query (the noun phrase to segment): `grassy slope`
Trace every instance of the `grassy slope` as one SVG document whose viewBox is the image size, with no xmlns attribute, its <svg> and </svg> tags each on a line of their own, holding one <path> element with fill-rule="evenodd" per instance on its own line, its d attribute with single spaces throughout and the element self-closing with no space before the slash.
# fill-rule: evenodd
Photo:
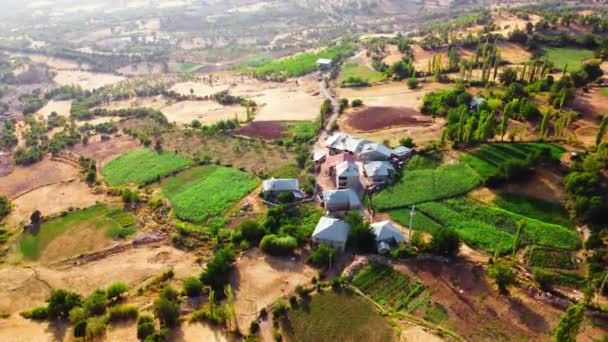
<svg viewBox="0 0 608 342">
<path fill-rule="evenodd" d="M 356 63 L 350 63 L 343 66 L 338 79 L 338 84 L 340 84 L 349 77 L 356 77 L 371 83 L 379 82 L 385 80 L 386 76 L 383 74 L 367 67 L 367 66 Z"/>
<path fill-rule="evenodd" d="M 282 324 L 284 333 L 290 341 L 306 342 L 331 341 L 395 341 L 392 325 L 388 321 L 375 312 L 373 308 L 360 297 L 343 292 L 339 294 L 332 291 L 328 291 L 312 297 L 310 303 L 304 304 L 297 308 L 289 311 L 287 320 Z"/>
<path fill-rule="evenodd" d="M 193 163 L 190 159 L 170 152 L 166 152 L 158 153 L 146 148 L 128 152 L 111 161 L 103 168 L 102 173 L 110 185 L 114 186 L 123 185 L 128 183 L 141 184 L 154 180 L 159 176 L 164 176 L 190 165 Z"/>
<path fill-rule="evenodd" d="M 89 208 L 71 213 L 65 216 L 53 219 L 42 224 L 40 231 L 37 235 L 24 234 L 20 240 L 20 251 L 25 258 L 32 259 L 37 259 L 46 246 L 59 236 L 70 231 L 83 228 L 88 229 L 92 228 L 97 230 L 101 229 L 105 230 L 107 238 L 111 238 L 128 235 L 134 231 L 132 227 L 135 223 L 134 217 L 130 214 L 126 213 L 119 209 L 110 208 L 105 205 L 100 204 Z"/>
<path fill-rule="evenodd" d="M 593 51 L 577 48 L 546 48 L 544 51 L 545 55 L 549 61 L 553 62 L 555 67 L 562 70 L 567 63 L 568 67 L 568 70 L 576 70 L 580 69 L 583 60 L 586 59 L 593 58 L 594 54 Z"/>
<path fill-rule="evenodd" d="M 211 216 L 221 215 L 237 201 L 257 187 L 259 183 L 259 179 L 253 175 L 231 168 L 216 166 L 202 166 L 187 170 L 173 177 L 166 179 L 162 184 L 163 193 L 168 196 L 172 203 L 177 217 L 183 220 L 194 222 L 202 222 Z"/>
</svg>

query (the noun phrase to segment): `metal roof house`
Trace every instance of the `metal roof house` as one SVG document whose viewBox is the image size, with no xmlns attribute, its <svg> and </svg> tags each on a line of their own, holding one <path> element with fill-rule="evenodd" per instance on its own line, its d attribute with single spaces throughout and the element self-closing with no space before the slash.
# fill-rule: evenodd
<svg viewBox="0 0 608 342">
<path fill-rule="evenodd" d="M 300 190 L 300 187 L 298 179 L 272 179 L 268 179 L 263 182 L 263 195 L 266 200 L 274 199 L 281 193 L 285 193 L 289 192 L 293 193 L 294 197 L 298 200 L 304 196 Z"/>
<path fill-rule="evenodd" d="M 358 154 L 362 149 L 364 145 L 371 142 L 367 140 L 363 139 L 356 138 L 346 134 L 338 133 L 331 136 L 326 140 L 325 144 L 333 153 L 348 152 L 355 154 Z"/>
<path fill-rule="evenodd" d="M 344 251 L 348 238 L 350 227 L 347 223 L 342 220 L 328 217 L 321 217 L 312 235 L 312 239 L 314 246 L 322 243 L 332 247 L 339 251 Z"/>
<path fill-rule="evenodd" d="M 390 162 L 386 161 L 372 161 L 364 164 L 364 170 L 365 176 L 369 179 L 375 184 L 383 184 L 389 181 L 392 177 L 396 171 L 394 167 Z"/>
<path fill-rule="evenodd" d="M 318 70 L 325 71 L 331 69 L 332 65 L 332 61 L 331 59 L 327 59 L 321 58 L 317 60 L 316 65 Z"/>
<path fill-rule="evenodd" d="M 378 253 L 383 254 L 387 253 L 393 248 L 398 245 L 406 241 L 406 239 L 400 231 L 394 225 L 391 221 L 387 220 L 388 221 L 384 221 L 371 224 L 371 228 L 376 236 L 376 240 Z"/>
<path fill-rule="evenodd" d="M 392 150 L 392 157 L 396 159 L 403 160 L 405 160 L 409 158 L 415 153 L 414 149 L 402 146 L 400 146 Z"/>
<path fill-rule="evenodd" d="M 353 209 L 357 210 L 361 210 L 363 206 L 356 192 L 351 189 L 345 189 L 341 190 L 327 190 L 322 192 L 323 205 L 326 210 L 331 213 L 342 212 L 346 212 Z"/>
<path fill-rule="evenodd" d="M 336 165 L 336 185 L 338 189 L 359 189 L 361 185 L 359 178 L 359 169 L 356 163 L 351 161 L 345 161 Z"/>
<path fill-rule="evenodd" d="M 392 154 L 392 150 L 386 146 L 382 144 L 376 143 L 366 143 L 357 154 L 358 159 L 362 161 L 378 161 L 389 160 Z"/>
</svg>

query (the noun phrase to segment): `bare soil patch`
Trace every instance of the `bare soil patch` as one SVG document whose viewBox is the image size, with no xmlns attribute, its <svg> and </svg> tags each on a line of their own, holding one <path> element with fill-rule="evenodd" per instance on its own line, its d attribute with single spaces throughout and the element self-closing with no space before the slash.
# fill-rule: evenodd
<svg viewBox="0 0 608 342">
<path fill-rule="evenodd" d="M 524 63 L 528 61 L 532 58 L 532 54 L 526 50 L 521 46 L 517 44 L 509 42 L 502 42 L 500 45 L 500 54 L 502 59 L 512 64 L 519 64 Z"/>
<path fill-rule="evenodd" d="M 350 100 L 361 99 L 366 106 L 389 106 L 411 108 L 420 108 L 424 95 L 429 92 L 452 87 L 452 85 L 433 82 L 431 83 L 423 83 L 416 89 L 409 89 L 405 82 L 392 82 L 381 84 L 370 87 L 354 88 L 341 88 L 337 89 L 340 98 L 347 98 Z"/>
<path fill-rule="evenodd" d="M 412 45 L 411 47 L 414 55 L 413 66 L 418 70 L 423 71 L 427 71 L 429 62 L 437 53 L 441 54 L 441 58 L 442 66 L 446 69 L 449 65 L 449 60 L 447 50 L 447 48 L 443 48 L 435 50 L 425 50 L 418 45 Z"/>
<path fill-rule="evenodd" d="M 192 95 L 200 97 L 210 96 L 219 92 L 228 90 L 231 84 L 224 82 L 220 82 L 218 79 L 217 83 L 212 82 L 204 83 L 201 81 L 190 81 L 176 84 L 172 86 L 170 90 L 172 90 L 182 95 L 187 96 Z M 213 78 L 213 75 L 209 76 Z"/>
<path fill-rule="evenodd" d="M 118 101 L 114 101 L 99 107 L 111 110 L 115 110 L 132 108 L 141 107 L 150 108 L 158 110 L 166 106 L 167 106 L 168 101 L 161 96 L 156 96 L 152 97 L 136 97 L 128 99 Z"/>
<path fill-rule="evenodd" d="M 261 308 L 270 305 L 278 298 L 294 291 L 296 286 L 308 283 L 313 276 L 317 274 L 316 270 L 306 265 L 301 258 L 282 258 L 267 256 L 257 249 L 253 249 L 244 253 L 237 262 L 235 269 L 231 277 L 231 283 L 235 291 L 235 304 L 238 325 L 241 332 L 246 333 L 250 322 L 255 319 Z"/>
<path fill-rule="evenodd" d="M 107 201 L 106 196 L 100 194 L 96 195 L 90 187 L 85 183 L 74 179 L 73 181 L 61 182 L 41 187 L 27 193 L 12 200 L 14 206 L 12 211 L 7 220 L 7 224 L 12 227 L 16 226 L 21 223 L 28 224 L 30 219 L 30 215 L 36 210 L 40 210 L 43 216 L 53 216 L 61 213 L 71 208 L 83 208 L 90 207 L 98 202 Z"/>
<path fill-rule="evenodd" d="M 26 55 L 35 63 L 40 64 L 44 64 L 53 69 L 60 70 L 72 70 L 85 69 L 85 70 L 90 68 L 90 66 L 86 64 L 79 65 L 78 63 L 71 60 L 59 58 L 44 56 L 46 55 L 32 54 Z"/>
<path fill-rule="evenodd" d="M 425 117 L 416 110 L 410 108 L 396 107 L 381 107 L 369 107 L 362 110 L 356 111 L 348 115 L 347 124 L 356 130 L 365 131 L 373 131 L 381 129 L 388 128 L 395 126 L 428 126 L 432 125 L 432 121 L 429 117 Z"/>
<path fill-rule="evenodd" d="M 388 65 L 392 65 L 402 60 L 404 56 L 399 50 L 398 46 L 391 44 L 387 44 L 389 45 L 386 45 L 384 50 L 386 54 L 386 55 L 382 61 Z"/>
<path fill-rule="evenodd" d="M 100 169 L 110 161 L 125 152 L 141 147 L 140 141 L 130 136 L 122 136 L 114 137 L 110 140 L 102 141 L 100 137 L 96 137 L 90 141 L 87 145 L 80 144 L 76 145 L 71 151 L 79 155 L 96 160 L 98 169 Z"/>
<path fill-rule="evenodd" d="M 56 75 L 54 81 L 60 85 L 78 85 L 87 90 L 93 90 L 103 86 L 117 83 L 124 80 L 124 77 L 111 74 L 97 73 L 84 71 L 66 70 L 58 70 Z"/>
<path fill-rule="evenodd" d="M 12 199 L 28 191 L 50 184 L 59 182 L 72 180 L 78 178 L 78 172 L 74 167 L 65 163 L 54 161 L 49 158 L 44 158 L 43 160 L 35 164 L 26 167 L 20 166 L 16 166 L 12 173 L 6 176 L 0 178 L 0 193 L 5 195 Z"/>
<path fill-rule="evenodd" d="M 194 119 L 198 120 L 203 124 L 212 124 L 222 120 L 238 118 L 243 121 L 246 117 L 246 109 L 242 106 L 239 105 L 225 106 L 213 101 L 210 100 L 206 101 L 188 101 L 176 102 L 160 109 L 170 122 L 176 122 L 182 124 L 191 123 Z"/>
<path fill-rule="evenodd" d="M 236 134 L 258 139 L 266 139 L 270 140 L 274 139 L 278 139 L 286 137 L 287 124 L 282 121 L 255 121 L 250 123 L 235 130 Z"/>
<path fill-rule="evenodd" d="M 72 100 L 58 101 L 50 100 L 47 104 L 36 113 L 36 115 L 39 115 L 47 119 L 52 112 L 56 112 L 58 114 L 62 116 L 69 117 L 71 108 Z"/>
</svg>

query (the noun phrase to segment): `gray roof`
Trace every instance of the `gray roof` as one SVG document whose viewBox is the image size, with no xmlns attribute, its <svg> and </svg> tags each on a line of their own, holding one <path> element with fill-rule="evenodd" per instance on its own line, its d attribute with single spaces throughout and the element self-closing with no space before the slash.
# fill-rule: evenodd
<svg viewBox="0 0 608 342">
<path fill-rule="evenodd" d="M 321 217 L 312 235 L 313 238 L 321 240 L 340 242 L 345 243 L 347 240 L 350 227 L 347 223 L 341 220 L 333 218 L 327 217 Z"/>
<path fill-rule="evenodd" d="M 346 134 L 340 133 L 336 133 L 328 138 L 325 142 L 327 147 L 334 148 L 334 149 L 356 153 L 360 152 L 364 145 L 371 142 L 367 140 L 354 137 Z"/>
<path fill-rule="evenodd" d="M 390 162 L 386 161 L 371 161 L 373 162 L 368 162 L 364 164 L 364 168 L 367 176 L 369 177 L 378 176 L 389 176 L 391 172 L 394 172 L 395 170 L 393 166 Z"/>
<path fill-rule="evenodd" d="M 316 63 L 319 64 L 330 64 L 332 63 L 332 59 L 329 59 L 322 58 L 318 59 Z"/>
<path fill-rule="evenodd" d="M 263 182 L 263 191 L 265 192 L 272 191 L 276 191 L 280 192 L 285 191 L 285 192 L 290 191 L 300 191 L 299 183 L 298 179 L 268 179 Z"/>
<path fill-rule="evenodd" d="M 394 149 L 393 148 L 392 154 L 399 156 L 405 155 L 409 154 L 413 152 L 413 149 L 411 148 L 406 147 L 402 146 L 400 146 Z"/>
<path fill-rule="evenodd" d="M 371 228 L 372 228 L 376 237 L 377 242 L 383 241 L 387 241 L 393 239 L 398 243 L 405 242 L 406 240 L 402 233 L 397 229 L 391 221 L 387 220 L 388 221 L 383 221 L 371 224 Z"/>
<path fill-rule="evenodd" d="M 386 146 L 382 144 L 376 143 L 368 143 L 364 145 L 359 153 L 359 155 L 364 155 L 371 152 L 378 153 L 383 155 L 387 157 L 387 158 L 391 156 L 392 152 L 392 150 Z"/>
<path fill-rule="evenodd" d="M 344 161 L 336 165 L 336 175 L 339 177 L 358 177 L 359 175 L 359 169 L 356 164 L 356 163 L 349 161 Z"/>
<path fill-rule="evenodd" d="M 326 205 L 334 206 L 339 205 L 343 205 L 349 208 L 361 208 L 362 206 L 361 202 L 357 194 L 351 189 L 344 189 L 340 190 L 329 190 L 323 191 L 323 198 Z"/>
</svg>

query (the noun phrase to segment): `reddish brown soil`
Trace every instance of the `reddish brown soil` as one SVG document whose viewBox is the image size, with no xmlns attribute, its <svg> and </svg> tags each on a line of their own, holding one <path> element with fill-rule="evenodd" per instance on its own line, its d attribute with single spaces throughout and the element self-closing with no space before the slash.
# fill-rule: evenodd
<svg viewBox="0 0 608 342">
<path fill-rule="evenodd" d="M 12 154 L 7 152 L 0 152 L 0 177 L 6 176 L 12 172 L 14 165 L 13 166 L 13 161 Z"/>
<path fill-rule="evenodd" d="M 286 136 L 287 125 L 282 121 L 256 121 L 239 128 L 235 131 L 237 134 L 253 138 L 264 139 L 276 139 L 285 138 Z"/>
<path fill-rule="evenodd" d="M 72 152 L 82 156 L 96 160 L 98 168 L 103 166 L 116 157 L 127 151 L 142 147 L 138 140 L 129 136 L 122 136 L 118 137 L 114 137 L 106 141 L 102 141 L 97 137 L 86 145 L 79 144 L 72 149 Z"/>
<path fill-rule="evenodd" d="M 411 108 L 393 107 L 371 107 L 355 112 L 347 119 L 347 124 L 356 130 L 365 131 L 373 131 L 398 126 L 424 126 L 431 125 L 432 121 L 428 118 L 423 116 L 417 111 Z"/>
</svg>

